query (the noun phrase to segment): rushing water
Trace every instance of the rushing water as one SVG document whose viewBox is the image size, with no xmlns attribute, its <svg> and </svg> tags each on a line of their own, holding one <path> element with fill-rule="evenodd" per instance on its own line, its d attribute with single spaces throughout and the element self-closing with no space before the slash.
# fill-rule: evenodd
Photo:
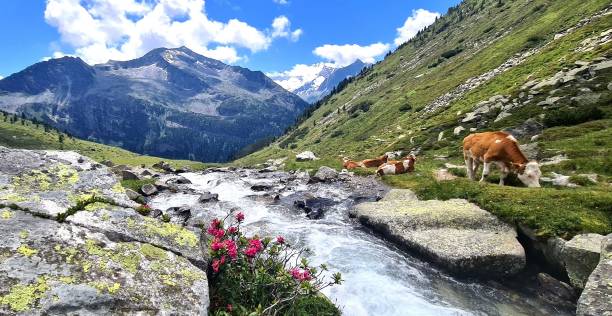
<svg viewBox="0 0 612 316">
<path fill-rule="evenodd" d="M 488 285 L 472 281 L 462 281 L 456 280 L 427 263 L 404 252 L 374 235 L 348 216 L 348 211 L 354 202 L 349 197 L 351 192 L 339 185 L 329 184 L 312 185 L 299 178 L 282 183 L 273 175 L 266 176 L 255 172 L 242 170 L 235 172 L 214 172 L 203 174 L 190 173 L 182 175 L 192 181 L 191 188 L 198 192 L 208 191 L 219 195 L 220 202 L 208 210 L 220 216 L 230 207 L 239 207 L 246 215 L 245 228 L 248 232 L 268 236 L 282 235 L 294 244 L 312 249 L 310 259 L 313 264 L 327 263 L 331 272 L 340 271 L 345 282 L 341 285 L 326 289 L 324 293 L 340 306 L 344 315 L 356 316 L 361 315 L 534 315 L 563 315 L 551 307 L 544 305 L 536 299 L 523 295 L 499 285 Z M 310 220 L 300 211 L 293 208 L 290 203 L 282 203 L 283 198 L 306 192 L 313 195 L 332 199 L 339 203 L 330 208 L 322 219 Z M 171 196 L 159 196 L 150 202 L 153 207 L 164 209 L 169 207 L 196 204 L 198 195 L 189 194 L 176 194 Z M 254 184 L 271 186 L 281 195 L 281 203 L 274 203 L 263 198 L 264 192 L 256 192 L 250 189 Z"/>
</svg>

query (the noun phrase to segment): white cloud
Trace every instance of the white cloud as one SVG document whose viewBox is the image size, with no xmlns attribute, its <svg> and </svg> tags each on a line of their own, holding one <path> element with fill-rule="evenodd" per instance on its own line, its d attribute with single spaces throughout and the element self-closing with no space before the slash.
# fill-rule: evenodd
<svg viewBox="0 0 612 316">
<path fill-rule="evenodd" d="M 376 57 L 383 55 L 389 51 L 390 45 L 378 42 L 367 46 L 361 46 L 356 44 L 336 45 L 328 44 L 315 48 L 313 52 L 314 54 L 327 60 L 333 62 L 339 66 L 345 66 L 350 64 L 359 59 L 367 63 L 373 63 L 376 61 Z"/>
<path fill-rule="evenodd" d="M 412 15 L 407 18 L 403 26 L 397 28 L 397 36 L 394 41 L 395 45 L 398 46 L 407 41 L 411 39 L 421 30 L 434 23 L 437 18 L 440 17 L 440 14 L 436 12 L 431 12 L 427 10 L 423 9 L 412 10 Z"/>
<path fill-rule="evenodd" d="M 110 59 L 121 60 L 136 58 L 157 47 L 173 47 L 186 46 L 201 54 L 230 63 L 235 62 L 246 57 L 239 55 L 237 49 L 241 48 L 254 53 L 268 49 L 274 38 L 284 37 L 290 40 L 297 40 L 301 34 L 300 28 L 291 32 L 289 20 L 284 15 L 273 20 L 272 30 L 260 30 L 240 20 L 231 19 L 225 23 L 209 19 L 205 12 L 205 0 L 159 0 L 149 1 L 127 0 L 48 0 L 45 15 L 46 22 L 58 29 L 62 42 L 74 50 L 74 54 L 82 58 L 89 63 L 101 63 Z"/>
<path fill-rule="evenodd" d="M 290 91 L 292 91 L 317 78 L 324 67 L 337 67 L 331 63 L 318 63 L 312 65 L 300 64 L 294 65 L 292 69 L 286 71 L 267 73 L 267 75 L 284 88 Z"/>
<path fill-rule="evenodd" d="M 287 0 L 274 0 L 272 1 L 278 4 L 285 5 L 289 3 Z"/>
<path fill-rule="evenodd" d="M 0 80 L 2 80 L 4 78 L 1 74 L 0 76 Z"/>
<path fill-rule="evenodd" d="M 281 37 L 289 38 L 292 41 L 297 41 L 301 35 L 303 31 L 301 29 L 297 29 L 291 32 L 290 26 L 291 24 L 289 20 L 286 16 L 279 16 L 273 20 L 272 27 L 272 32 L 271 34 L 272 38 Z"/>
</svg>

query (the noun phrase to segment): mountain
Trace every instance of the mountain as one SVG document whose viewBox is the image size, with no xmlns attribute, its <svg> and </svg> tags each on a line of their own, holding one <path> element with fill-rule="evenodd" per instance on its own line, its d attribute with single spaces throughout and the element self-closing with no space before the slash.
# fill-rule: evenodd
<svg viewBox="0 0 612 316">
<path fill-rule="evenodd" d="M 360 73 L 367 65 L 360 60 L 358 60 L 347 66 L 340 68 L 334 68 L 323 64 L 317 76 L 314 80 L 308 82 L 294 90 L 292 92 L 296 94 L 309 103 L 314 103 L 330 93 L 341 81 L 347 78 L 352 77 Z"/>
<path fill-rule="evenodd" d="M 161 48 L 153 50 L 142 57 L 128 61 L 113 61 L 92 66 L 75 57 L 65 57 L 37 63 L 0 81 L 0 109 L 40 120 L 80 138 L 117 146 L 139 153 L 170 158 L 206 161 L 227 161 L 253 144 L 280 135 L 309 105 L 295 95 L 285 90 L 261 72 L 226 64 L 197 54 L 185 47 L 174 49 Z"/>
</svg>

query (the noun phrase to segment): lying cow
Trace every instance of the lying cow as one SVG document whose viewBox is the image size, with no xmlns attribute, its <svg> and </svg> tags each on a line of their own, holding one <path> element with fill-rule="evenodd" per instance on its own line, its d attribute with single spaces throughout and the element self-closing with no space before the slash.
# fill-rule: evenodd
<svg viewBox="0 0 612 316">
<path fill-rule="evenodd" d="M 388 159 L 388 157 L 386 154 L 384 155 L 374 159 L 370 159 L 362 160 L 361 163 L 364 167 L 369 168 L 379 167 L 380 166 L 386 163 Z"/>
<path fill-rule="evenodd" d="M 348 169 L 352 169 L 361 168 L 365 166 L 360 162 L 349 160 L 349 158 L 345 157 L 343 159 L 343 168 Z"/>
<path fill-rule="evenodd" d="M 377 170 L 377 174 L 381 176 L 386 175 L 396 175 L 411 172 L 413 172 L 415 164 L 416 158 L 412 153 L 402 160 L 398 161 L 390 161 L 380 166 Z"/>
<path fill-rule="evenodd" d="M 495 164 L 500 168 L 502 173 L 499 184 L 504 186 L 504 180 L 510 172 L 516 173 L 519 179 L 528 187 L 540 187 L 539 180 L 541 173 L 537 161 L 529 161 L 521 151 L 516 140 L 511 134 L 501 132 L 487 132 L 471 134 L 464 138 L 463 143 L 463 152 L 469 178 L 475 180 L 476 174 L 481 163 L 484 164 L 481 180 L 479 181 L 483 182 L 490 171 L 491 164 Z"/>
</svg>

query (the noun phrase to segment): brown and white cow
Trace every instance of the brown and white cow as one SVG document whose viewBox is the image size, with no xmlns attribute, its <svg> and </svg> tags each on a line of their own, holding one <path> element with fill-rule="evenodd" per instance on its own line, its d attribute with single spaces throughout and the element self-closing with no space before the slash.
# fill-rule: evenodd
<svg viewBox="0 0 612 316">
<path fill-rule="evenodd" d="M 509 133 L 499 131 L 497 132 L 487 132 L 471 134 L 464 138 L 463 143 L 463 152 L 469 178 L 475 180 L 476 174 L 482 162 L 484 166 L 480 181 L 483 182 L 490 171 L 491 164 L 495 164 L 500 168 L 502 173 L 499 184 L 504 186 L 504 180 L 510 172 L 515 172 L 520 180 L 528 187 L 540 187 L 539 180 L 541 173 L 537 161 L 529 161 L 521 151 L 516 139 Z"/>
<path fill-rule="evenodd" d="M 369 168 L 379 167 L 380 166 L 387 162 L 388 158 L 388 157 L 386 154 L 384 155 L 374 159 L 370 159 L 362 160 L 361 163 L 364 167 Z"/>
<path fill-rule="evenodd" d="M 346 157 L 344 157 L 343 160 L 343 168 L 348 169 L 352 169 L 361 168 L 365 166 L 359 161 L 353 161 Z"/>
<path fill-rule="evenodd" d="M 414 169 L 416 158 L 413 154 L 411 154 L 399 161 L 390 161 L 380 166 L 377 170 L 377 175 L 383 176 L 384 175 L 394 175 L 406 173 L 415 171 Z"/>
</svg>

